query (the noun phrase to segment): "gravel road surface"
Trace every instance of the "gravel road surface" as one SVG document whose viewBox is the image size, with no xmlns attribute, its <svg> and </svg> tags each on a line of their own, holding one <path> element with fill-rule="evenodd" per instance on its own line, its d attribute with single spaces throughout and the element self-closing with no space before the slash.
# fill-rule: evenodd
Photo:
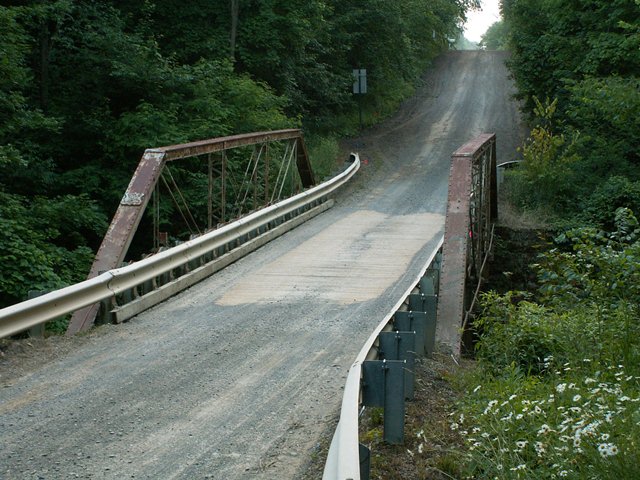
<svg viewBox="0 0 640 480">
<path fill-rule="evenodd" d="M 300 478 L 323 433 L 334 427 L 348 368 L 370 332 L 407 289 L 443 233 L 450 153 L 481 132 L 497 132 L 499 161 L 512 159 L 523 134 L 516 106 L 511 100 L 512 89 L 504 66 L 505 54 L 496 52 L 452 52 L 438 59 L 419 92 L 394 118 L 352 142 L 365 162 L 353 183 L 338 195 L 335 207 L 174 298 L 119 326 L 106 326 L 72 339 L 50 339 L 6 348 L 0 360 L 0 479 L 291 479 Z"/>
</svg>

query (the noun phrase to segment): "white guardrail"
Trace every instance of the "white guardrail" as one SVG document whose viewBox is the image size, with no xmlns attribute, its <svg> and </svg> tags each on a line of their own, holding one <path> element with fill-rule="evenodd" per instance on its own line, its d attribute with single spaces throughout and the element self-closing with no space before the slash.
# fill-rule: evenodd
<svg viewBox="0 0 640 480">
<path fill-rule="evenodd" d="M 213 256 L 214 251 L 243 237 L 247 237 L 280 224 L 280 220 L 288 220 L 303 212 L 305 208 L 318 204 L 352 178 L 361 166 L 358 154 L 351 154 L 352 164 L 344 171 L 330 180 L 299 194 L 253 213 L 204 235 L 122 268 L 114 269 L 87 280 L 5 308 L 0 310 L 0 339 L 34 327 L 52 319 L 57 318 L 89 305 L 95 304 L 161 276 L 207 255 Z"/>
<path fill-rule="evenodd" d="M 444 237 L 442 237 L 423 268 L 412 285 L 386 317 L 382 320 L 367 340 L 357 356 L 348 373 L 343 395 L 339 422 L 334 433 L 325 465 L 323 476 L 323 480 L 361 480 L 361 465 L 359 441 L 359 412 L 361 411 L 363 395 L 362 390 L 363 362 L 377 358 L 379 349 L 377 345 L 378 338 L 381 332 L 392 330 L 393 316 L 399 311 L 406 310 L 408 297 L 417 290 L 420 282 L 429 268 L 434 264 L 442 248 Z"/>
</svg>

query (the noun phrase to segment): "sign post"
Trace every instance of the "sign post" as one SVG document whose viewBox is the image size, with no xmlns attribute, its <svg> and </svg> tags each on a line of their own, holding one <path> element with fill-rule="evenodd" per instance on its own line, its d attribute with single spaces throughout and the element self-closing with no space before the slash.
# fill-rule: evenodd
<svg viewBox="0 0 640 480">
<path fill-rule="evenodd" d="M 364 129 L 363 128 L 362 109 L 362 95 L 367 93 L 367 78 L 366 69 L 353 69 L 353 75 L 354 79 L 353 88 L 353 94 L 360 95 L 358 99 L 359 109 L 359 114 L 360 130 Z"/>
</svg>

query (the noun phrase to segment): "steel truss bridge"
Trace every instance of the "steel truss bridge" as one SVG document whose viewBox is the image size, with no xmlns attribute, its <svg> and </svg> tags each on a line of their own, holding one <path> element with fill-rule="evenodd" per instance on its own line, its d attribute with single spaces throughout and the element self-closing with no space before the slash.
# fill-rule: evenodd
<svg viewBox="0 0 640 480">
<path fill-rule="evenodd" d="M 96 320 L 121 322 L 160 302 L 217 271 L 284 232 L 331 207 L 333 194 L 356 174 L 361 163 L 357 154 L 352 154 L 339 175 L 317 186 L 302 135 L 297 129 L 239 135 L 146 150 L 126 190 L 96 256 L 88 280 L 0 310 L 0 337 L 6 337 L 38 326 L 51 319 L 73 312 L 67 334 L 86 331 Z M 497 217 L 496 134 L 483 134 L 463 146 L 452 155 L 444 236 L 411 288 L 372 333 L 349 371 L 339 421 L 328 456 L 323 479 L 368 479 L 368 450 L 358 443 L 358 416 L 363 406 L 384 406 L 385 440 L 391 443 L 403 442 L 404 400 L 412 397 L 412 363 L 417 355 L 429 355 L 438 347 L 460 355 L 461 327 L 468 322 L 491 251 L 493 226 Z M 204 185 L 204 214 L 193 214 L 171 170 L 170 163 L 190 160 L 206 170 L 199 177 Z M 161 226 L 161 194 L 171 200 L 192 234 L 191 238 L 171 248 Z M 153 227 L 141 232 L 155 254 L 136 262 L 122 266 L 147 209 Z M 195 219 L 205 217 L 204 224 Z M 282 198 L 287 189 L 290 197 Z"/>
</svg>

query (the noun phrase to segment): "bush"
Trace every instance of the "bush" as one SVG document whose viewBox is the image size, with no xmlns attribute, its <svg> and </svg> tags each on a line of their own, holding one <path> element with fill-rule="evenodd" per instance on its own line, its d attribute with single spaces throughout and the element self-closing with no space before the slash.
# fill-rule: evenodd
<svg viewBox="0 0 640 480">
<path fill-rule="evenodd" d="M 615 213 L 612 231 L 606 232 L 585 228 L 567 231 L 556 239 L 556 248 L 542 255 L 536 268 L 541 286 L 536 304 L 529 293 L 510 292 L 503 296 L 491 293 L 483 297 L 484 314 L 476 324 L 481 334 L 477 347 L 478 369 L 465 383 L 468 391 L 452 416 L 451 428 L 461 433 L 467 447 L 463 454 L 467 478 L 525 478 L 548 479 L 638 478 L 640 474 L 638 443 L 640 439 L 640 323 L 637 319 L 640 302 L 640 226 L 630 209 L 620 208 Z"/>
<path fill-rule="evenodd" d="M 617 176 L 613 176 L 596 188 L 593 192 L 583 203 L 584 206 L 581 218 L 584 223 L 591 224 L 597 227 L 608 229 L 614 228 L 613 220 L 616 210 L 621 207 L 629 208 L 636 216 L 640 215 L 640 181 L 632 181 L 625 177 Z"/>
<path fill-rule="evenodd" d="M 575 185 L 571 180 L 574 175 L 574 165 L 580 160 L 575 151 L 575 137 L 568 139 L 562 134 L 554 133 L 552 123 L 557 105 L 557 101 L 542 103 L 535 99 L 538 124 L 531 132 L 530 136 L 521 150 L 523 158 L 521 168 L 516 169 L 508 175 L 507 194 L 517 207 L 526 210 L 541 210 L 549 214 L 560 214 L 571 208 L 571 199 L 576 197 L 575 190 Z"/>
</svg>

